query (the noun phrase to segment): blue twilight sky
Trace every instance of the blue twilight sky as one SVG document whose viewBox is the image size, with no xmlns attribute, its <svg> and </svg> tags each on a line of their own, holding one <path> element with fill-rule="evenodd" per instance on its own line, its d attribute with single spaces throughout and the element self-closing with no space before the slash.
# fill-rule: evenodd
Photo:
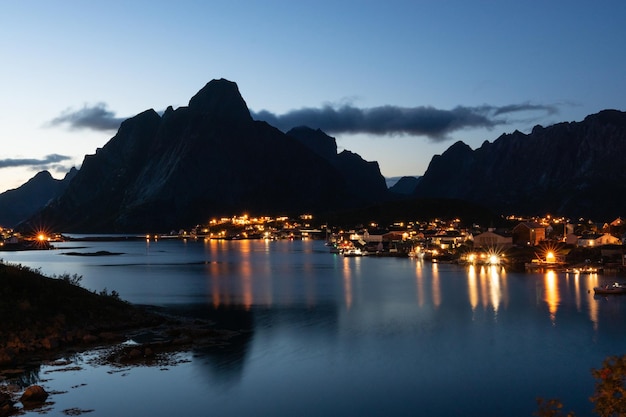
<svg viewBox="0 0 626 417">
<path fill-rule="evenodd" d="M 534 125 L 581 120 L 587 115 L 608 108 L 626 110 L 626 1 L 590 1 L 418 1 L 121 1 L 19 0 L 0 3 L 0 192 L 17 187 L 45 168 L 60 179 L 72 165 L 79 167 L 86 154 L 92 154 L 114 136 L 120 121 L 152 107 L 158 111 L 187 105 L 190 98 L 214 77 L 235 81 L 255 118 L 264 119 L 284 130 L 304 123 L 335 136 L 340 150 L 347 149 L 379 163 L 383 176 L 422 175 L 432 158 L 460 139 L 474 148 L 516 129 L 529 133 Z"/>
</svg>

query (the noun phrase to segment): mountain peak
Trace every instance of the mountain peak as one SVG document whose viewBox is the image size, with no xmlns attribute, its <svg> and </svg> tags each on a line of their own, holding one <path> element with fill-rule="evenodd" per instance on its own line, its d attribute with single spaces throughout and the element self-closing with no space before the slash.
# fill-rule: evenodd
<svg viewBox="0 0 626 417">
<path fill-rule="evenodd" d="M 335 138 L 329 136 L 320 129 L 315 130 L 306 126 L 301 126 L 290 129 L 286 134 L 294 138 L 321 156 L 330 161 L 337 157 L 337 147 Z"/>
<path fill-rule="evenodd" d="M 236 83 L 222 78 L 218 80 L 214 79 L 208 83 L 195 95 L 189 100 L 189 108 L 194 111 L 213 116 L 221 119 L 235 121 L 253 121 L 246 103 L 240 93 Z"/>
<path fill-rule="evenodd" d="M 626 147 L 626 112 L 614 110 L 605 110 L 588 116 L 581 122 L 564 122 L 545 127 L 535 126 L 529 135 L 518 131 L 500 136 L 490 145 L 488 141 L 474 151 L 456 142 L 437 159 L 433 158 L 425 174 L 416 187 L 415 196 L 422 198 L 434 197 L 459 199 L 483 205 L 496 212 L 538 215 L 546 213 L 556 213 L 574 218 L 583 217 L 609 220 L 623 215 L 626 205 L 626 175 L 621 168 Z"/>
</svg>

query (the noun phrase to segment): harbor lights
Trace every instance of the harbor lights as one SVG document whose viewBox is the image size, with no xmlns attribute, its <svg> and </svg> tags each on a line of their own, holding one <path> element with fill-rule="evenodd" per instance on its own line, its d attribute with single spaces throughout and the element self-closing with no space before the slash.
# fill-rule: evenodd
<svg viewBox="0 0 626 417">
<path fill-rule="evenodd" d="M 563 263 L 564 252 L 562 244 L 557 242 L 544 242 L 540 248 L 536 253 L 539 263 L 549 264 L 553 265 Z"/>
<path fill-rule="evenodd" d="M 495 253 L 489 255 L 488 260 L 489 265 L 498 265 L 500 262 L 500 257 L 496 254 Z"/>
<path fill-rule="evenodd" d="M 491 265 L 500 265 L 502 261 L 503 254 L 501 249 L 497 248 L 494 247 L 487 250 L 486 255 L 486 264 Z"/>
</svg>

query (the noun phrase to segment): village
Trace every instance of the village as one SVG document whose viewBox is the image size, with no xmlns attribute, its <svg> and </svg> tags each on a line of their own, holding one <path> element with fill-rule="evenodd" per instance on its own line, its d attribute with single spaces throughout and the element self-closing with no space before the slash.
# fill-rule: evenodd
<svg viewBox="0 0 626 417">
<path fill-rule="evenodd" d="M 597 223 L 584 219 L 572 220 L 556 216 L 532 217 L 509 216 L 505 218 L 507 227 L 492 227 L 475 224 L 465 225 L 458 219 L 433 219 L 429 221 L 402 221 L 387 225 L 374 223 L 345 228 L 319 223 L 310 213 L 297 216 L 257 217 L 244 215 L 211 219 L 207 224 L 162 234 L 123 235 L 107 238 L 158 240 L 162 239 L 227 240 L 253 239 L 276 240 L 289 239 L 293 240 L 324 239 L 329 252 L 343 256 L 379 256 L 414 257 L 433 262 L 486 264 L 504 265 L 512 269 L 540 270 L 548 268 L 582 272 L 625 271 L 626 265 L 623 248 L 626 237 L 626 225 L 623 219 L 617 218 L 609 223 Z M 0 251 L 52 249 L 54 242 L 98 238 L 94 236 L 80 238 L 69 235 L 54 234 L 41 230 L 26 235 L 7 228 L 0 228 Z"/>
</svg>

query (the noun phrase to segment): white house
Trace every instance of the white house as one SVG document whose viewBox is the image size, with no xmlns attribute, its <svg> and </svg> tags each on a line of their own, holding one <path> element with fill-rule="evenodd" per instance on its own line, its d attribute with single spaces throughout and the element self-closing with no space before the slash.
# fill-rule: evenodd
<svg viewBox="0 0 626 417">
<path fill-rule="evenodd" d="M 589 234 L 578 237 L 577 246 L 582 247 L 593 247 L 612 244 L 621 244 L 621 240 L 618 238 L 608 233 L 602 234 Z"/>
<path fill-rule="evenodd" d="M 474 236 L 474 248 L 489 248 L 493 247 L 504 248 L 509 247 L 513 245 L 513 240 L 512 236 L 505 236 L 491 231 L 487 231 Z"/>
</svg>

